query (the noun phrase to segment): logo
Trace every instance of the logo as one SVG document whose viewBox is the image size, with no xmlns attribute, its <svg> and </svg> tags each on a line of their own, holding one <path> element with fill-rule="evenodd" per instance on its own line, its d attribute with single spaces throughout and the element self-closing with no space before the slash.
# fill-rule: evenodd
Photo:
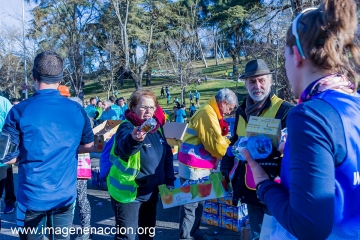
<svg viewBox="0 0 360 240">
<path fill-rule="evenodd" d="M 152 145 L 150 144 L 143 144 L 144 146 L 148 148 L 152 147 Z"/>
</svg>

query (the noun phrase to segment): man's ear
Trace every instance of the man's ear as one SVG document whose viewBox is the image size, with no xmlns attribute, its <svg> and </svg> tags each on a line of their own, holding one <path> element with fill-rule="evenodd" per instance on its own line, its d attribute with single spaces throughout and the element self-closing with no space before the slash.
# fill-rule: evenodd
<svg viewBox="0 0 360 240">
<path fill-rule="evenodd" d="M 297 46 L 293 46 L 292 48 L 294 53 L 293 55 L 295 63 L 296 68 L 297 67 L 300 67 L 302 63 L 302 61 L 305 59 L 303 59 Z"/>
</svg>

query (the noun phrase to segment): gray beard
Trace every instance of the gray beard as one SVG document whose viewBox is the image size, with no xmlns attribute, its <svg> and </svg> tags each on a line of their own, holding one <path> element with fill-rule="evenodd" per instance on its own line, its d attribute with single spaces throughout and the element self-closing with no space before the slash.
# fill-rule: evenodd
<svg viewBox="0 0 360 240">
<path fill-rule="evenodd" d="M 256 96 L 251 92 L 249 92 L 249 95 L 253 101 L 258 102 L 262 101 L 264 99 L 268 96 L 271 90 L 271 88 L 268 89 L 268 90 L 264 92 L 264 94 L 260 96 Z"/>
</svg>

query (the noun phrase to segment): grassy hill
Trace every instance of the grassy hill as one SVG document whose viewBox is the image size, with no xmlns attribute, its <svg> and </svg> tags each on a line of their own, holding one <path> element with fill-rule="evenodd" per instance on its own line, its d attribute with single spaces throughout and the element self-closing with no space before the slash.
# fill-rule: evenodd
<svg viewBox="0 0 360 240">
<path fill-rule="evenodd" d="M 243 83 L 237 83 L 231 78 L 224 78 L 224 72 L 232 72 L 232 60 L 226 57 L 225 61 L 219 58 L 219 66 L 215 66 L 215 59 L 207 60 L 208 68 L 205 68 L 203 63 L 200 61 L 194 63 L 195 68 L 200 71 L 202 76 L 207 75 L 211 80 L 207 82 L 202 81 L 200 86 L 194 83 L 186 87 L 186 91 L 185 100 L 188 108 L 189 104 L 188 92 L 190 91 L 194 92 L 196 90 L 200 92 L 200 105 L 204 104 L 208 99 L 216 94 L 216 92 L 222 88 L 227 88 L 231 89 L 238 94 L 240 102 L 246 93 Z M 166 110 L 172 111 L 173 106 L 172 102 L 176 97 L 181 98 L 180 87 L 172 81 L 173 76 L 157 76 L 152 78 L 151 86 L 144 86 L 144 89 L 150 89 L 156 93 L 159 99 L 159 104 Z M 85 99 L 87 100 L 91 97 L 97 96 L 102 99 L 107 99 L 107 93 L 102 91 L 102 89 L 95 80 L 87 80 L 84 87 Z M 124 96 L 128 99 L 133 91 L 135 90 L 132 80 L 126 79 L 122 88 L 117 84 L 118 92 L 118 97 Z M 166 105 L 166 98 L 160 98 L 160 87 L 168 85 L 172 97 L 170 105 Z M 217 79 L 211 79 L 217 77 Z"/>
</svg>

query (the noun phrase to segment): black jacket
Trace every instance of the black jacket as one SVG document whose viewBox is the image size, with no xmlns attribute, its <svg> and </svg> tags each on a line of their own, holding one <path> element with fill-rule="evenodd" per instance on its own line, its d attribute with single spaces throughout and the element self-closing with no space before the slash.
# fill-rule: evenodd
<svg viewBox="0 0 360 240">
<path fill-rule="evenodd" d="M 246 163 L 240 161 L 232 180 L 233 190 L 233 203 L 236 207 L 240 198 L 242 203 L 247 203 L 263 205 L 261 204 L 256 194 L 256 190 L 251 190 L 246 187 L 245 181 L 245 177 Z M 277 148 L 273 147 L 273 150 L 269 157 L 265 159 L 258 159 L 259 164 L 262 165 L 266 172 L 269 174 L 270 178 L 274 178 L 280 174 L 281 157 L 280 159 L 281 153 L 277 151 Z M 240 115 L 247 122 L 247 117 L 245 113 L 246 103 L 245 99 L 238 109 L 236 113 L 235 122 L 234 133 L 230 141 L 231 141 L 230 146 L 234 145 L 238 138 L 236 131 Z M 294 106 L 288 102 L 283 102 L 278 111 L 275 117 L 277 119 L 281 119 L 281 124 L 282 128 L 286 128 L 286 118 L 289 112 Z M 226 171 L 230 172 L 233 167 L 234 163 L 234 158 L 227 155 L 225 155 L 221 162 L 221 171 L 225 170 Z M 264 107 L 264 111 L 271 107 L 271 102 L 270 100 L 274 93 L 270 93 Z"/>
<path fill-rule="evenodd" d="M 115 154 L 125 161 L 127 161 L 129 157 L 139 151 L 140 151 L 140 171 L 136 178 L 136 182 L 138 186 L 137 193 L 137 201 L 145 201 L 149 200 L 152 194 L 157 194 L 159 185 L 164 184 L 174 186 L 174 181 L 173 156 L 171 148 L 162 134 L 157 131 L 153 133 L 148 133 L 143 142 L 138 142 L 132 138 L 131 133 L 134 129 L 134 125 L 130 122 L 125 122 L 120 125 L 116 133 L 116 143 Z"/>
</svg>

